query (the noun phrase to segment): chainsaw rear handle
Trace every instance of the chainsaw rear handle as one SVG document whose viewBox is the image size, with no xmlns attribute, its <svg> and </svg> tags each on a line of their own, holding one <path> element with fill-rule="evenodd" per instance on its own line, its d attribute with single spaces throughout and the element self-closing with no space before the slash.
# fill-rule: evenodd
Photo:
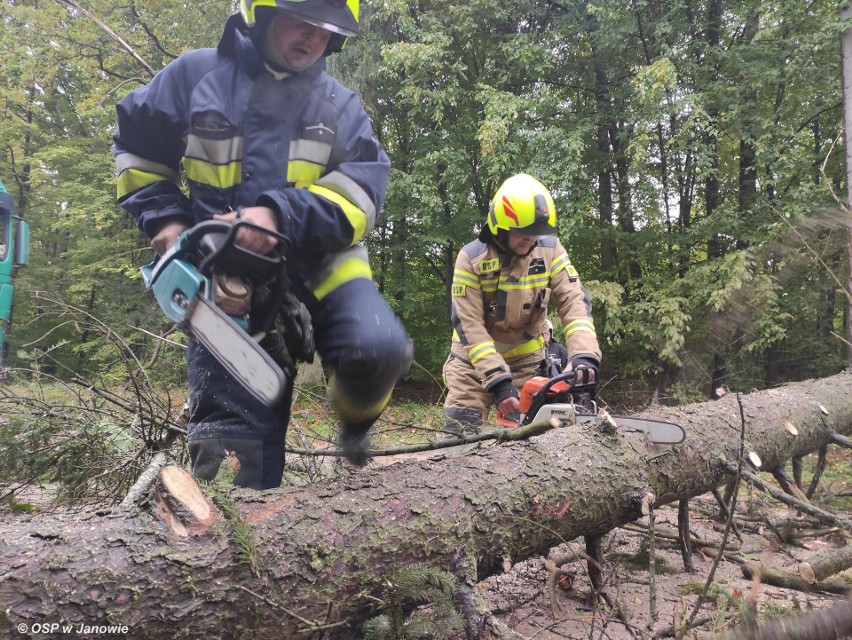
<svg viewBox="0 0 852 640">
<path fill-rule="evenodd" d="M 225 241 L 232 241 L 238 229 L 242 227 L 248 227 L 277 239 L 280 245 L 289 245 L 287 238 L 280 233 L 261 226 L 246 220 L 237 219 L 235 222 L 213 219 L 200 222 L 186 230 L 183 235 L 191 247 L 197 246 L 199 239 L 205 235 L 212 233 L 219 233 L 226 234 Z"/>
<path fill-rule="evenodd" d="M 289 248 L 289 241 L 281 234 L 247 221 L 239 220 L 232 222 L 216 220 L 209 220 L 199 223 L 185 232 L 184 241 L 189 252 L 198 252 L 198 270 L 206 276 L 210 275 L 214 266 L 229 274 L 246 277 L 254 281 L 263 281 L 278 275 L 283 258 Z M 276 249 L 268 254 L 260 254 L 237 245 L 235 241 L 236 235 L 241 228 L 248 228 L 271 237 L 277 241 Z"/>
<path fill-rule="evenodd" d="M 220 265 L 226 273 L 246 277 L 255 282 L 267 280 L 280 274 L 286 253 L 289 248 L 289 241 L 281 234 L 246 221 L 229 222 L 220 220 L 207 220 L 199 223 L 183 232 L 162 256 L 155 256 L 152 262 L 140 268 L 147 289 L 152 287 L 163 271 L 175 261 L 186 262 L 205 277 L 210 277 L 213 266 Z M 237 232 L 241 227 L 253 229 L 275 238 L 278 242 L 277 250 L 267 255 L 262 255 L 237 246 L 234 241 Z"/>
<path fill-rule="evenodd" d="M 579 386 L 574 384 L 576 376 L 574 369 L 557 374 L 544 383 L 537 393 L 533 396 L 534 400 L 545 400 L 548 392 L 554 385 L 560 382 L 564 382 L 568 383 L 572 390 L 576 392 L 583 392 L 588 393 L 594 400 L 597 385 L 596 383 Z"/>
</svg>

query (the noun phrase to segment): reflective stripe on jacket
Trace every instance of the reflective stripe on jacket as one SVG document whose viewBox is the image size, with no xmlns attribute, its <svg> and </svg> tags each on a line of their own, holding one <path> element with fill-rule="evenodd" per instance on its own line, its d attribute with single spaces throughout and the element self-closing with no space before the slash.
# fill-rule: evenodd
<svg viewBox="0 0 852 640">
<path fill-rule="evenodd" d="M 117 104 L 118 127 L 114 136 L 119 204 L 136 218 L 140 228 L 153 238 L 165 217 L 181 219 L 188 226 L 238 207 L 261 204 L 280 211 L 279 227 L 293 247 L 289 263 L 297 278 L 324 286 L 317 296 L 343 278 L 370 277 L 364 250 L 354 247 L 375 225 L 385 194 L 391 163 L 372 134 L 371 124 L 357 95 L 324 72 L 324 59 L 299 73 L 277 73 L 264 66 L 249 37 L 240 30 L 241 17 L 237 14 L 228 21 L 219 47 L 188 52 L 165 67 L 149 84 L 131 92 Z M 362 260 L 362 266 L 353 269 L 352 260 Z M 188 195 L 180 187 L 184 178 Z"/>
<path fill-rule="evenodd" d="M 601 354 L 591 314 L 590 298 L 564 248 L 555 236 L 542 236 L 529 254 L 523 257 L 501 254 L 495 246 L 477 240 L 466 245 L 457 256 L 452 287 L 451 318 L 454 330 L 451 351 L 475 367 L 485 389 L 490 390 L 498 383 L 512 377 L 506 360 L 541 350 L 543 357 L 547 328 L 545 323 L 548 306 L 552 297 L 561 320 L 570 356 L 582 355 L 600 362 Z"/>
</svg>

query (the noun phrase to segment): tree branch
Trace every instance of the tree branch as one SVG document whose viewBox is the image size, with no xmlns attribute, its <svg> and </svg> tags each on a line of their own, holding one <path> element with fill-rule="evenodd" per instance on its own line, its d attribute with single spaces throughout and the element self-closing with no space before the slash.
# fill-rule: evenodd
<svg viewBox="0 0 852 640">
<path fill-rule="evenodd" d="M 140 57 L 128 43 L 90 12 L 72 0 L 56 0 L 58 3 L 66 5 L 74 10 L 79 12 L 88 18 L 113 40 L 117 43 L 153 77 L 157 73 L 154 69 Z"/>
</svg>

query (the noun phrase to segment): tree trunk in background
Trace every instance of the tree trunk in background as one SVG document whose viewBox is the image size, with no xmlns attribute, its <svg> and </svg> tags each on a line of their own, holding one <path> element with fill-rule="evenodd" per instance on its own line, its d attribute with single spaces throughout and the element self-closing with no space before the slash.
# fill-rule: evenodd
<svg viewBox="0 0 852 640">
<path fill-rule="evenodd" d="M 710 160 L 710 170 L 705 181 L 705 214 L 709 219 L 720 204 L 719 178 L 718 174 L 719 168 L 718 145 L 716 134 L 712 129 L 705 135 L 705 147 L 712 156 Z M 712 52 L 720 46 L 720 33 L 721 7 L 719 1 L 715 0 L 709 4 L 706 25 L 706 36 L 708 50 Z M 712 259 L 724 255 L 719 236 L 713 235 L 708 242 L 708 257 Z M 710 105 L 707 110 L 709 117 L 714 124 L 718 116 L 717 110 L 714 105 Z"/>
<path fill-rule="evenodd" d="M 757 198 L 756 151 L 754 146 L 750 141 L 740 140 L 740 155 L 738 189 L 738 196 L 739 218 L 745 220 L 751 219 L 751 211 L 755 205 Z M 742 250 L 748 247 L 747 241 L 740 237 L 736 241 L 737 249 Z"/>
<path fill-rule="evenodd" d="M 852 29 L 845 29 L 841 35 L 841 39 L 844 118 L 845 157 L 846 173 L 846 203 L 847 209 L 852 209 L 852 142 L 852 89 Z M 852 291 L 852 226 L 847 230 L 847 249 L 849 273 L 847 277 L 847 291 Z M 852 301 L 847 297 L 846 330 L 846 339 L 852 345 L 852 315 L 849 308 Z M 852 17 L 852 6 L 848 3 L 843 3 L 840 9 L 840 19 L 847 20 Z M 847 361 L 852 365 L 852 348 L 848 348 L 847 353 Z"/>
<path fill-rule="evenodd" d="M 399 303 L 404 303 L 406 295 L 406 290 L 410 288 L 411 284 L 409 276 L 409 267 L 405 249 L 408 245 L 410 236 L 409 224 L 394 224 L 392 233 L 393 263 L 394 282 L 396 283 L 395 291 L 392 292 L 394 300 Z"/>
<path fill-rule="evenodd" d="M 595 105 L 597 113 L 596 123 L 596 146 L 597 152 L 595 160 L 597 179 L 599 225 L 603 232 L 601 236 L 601 271 L 606 274 L 618 274 L 618 249 L 615 237 L 612 171 L 609 161 L 610 155 L 609 134 L 607 124 L 611 108 L 606 75 L 596 53 L 594 38 L 598 28 L 594 15 L 586 14 L 587 34 L 592 48 L 592 61 L 595 78 Z"/>
<path fill-rule="evenodd" d="M 756 92 L 752 90 L 746 90 L 742 96 L 743 133 L 740 137 L 739 152 L 738 196 L 738 220 L 749 220 L 753 219 L 752 211 L 757 200 L 757 152 L 753 139 L 755 126 L 752 120 L 751 107 L 759 102 Z M 749 12 L 742 34 L 738 40 L 744 44 L 751 44 L 758 30 L 758 11 Z M 741 234 L 737 233 L 736 247 L 739 251 L 748 248 L 748 243 Z M 776 91 L 776 111 L 778 107 L 779 95 Z"/>
<path fill-rule="evenodd" d="M 620 139 L 621 133 L 621 127 L 614 116 L 610 116 L 608 128 L 610 145 L 615 162 L 615 173 L 616 191 L 618 198 L 618 206 L 617 215 L 620 229 L 624 234 L 628 260 L 628 267 L 631 279 L 635 281 L 640 281 L 642 277 L 642 266 L 638 259 L 637 250 L 636 229 L 631 195 L 629 163 Z"/>
<path fill-rule="evenodd" d="M 825 344 L 829 344 L 831 335 L 834 330 L 834 321 L 837 314 L 837 283 L 826 273 L 820 286 L 819 306 L 817 310 L 816 323 L 816 335 L 820 336 Z M 842 256 L 838 253 L 832 252 L 834 256 L 826 256 L 825 260 L 832 272 L 839 273 L 839 267 Z M 820 234 L 824 236 L 828 234 Z"/>
<path fill-rule="evenodd" d="M 224 520 L 198 531 L 156 515 L 157 509 L 42 514 L 0 525 L 0 606 L 5 613 L 0 624 L 4 638 L 19 624 L 62 622 L 75 625 L 128 625 L 130 637 L 171 638 L 183 627 L 195 637 L 307 638 L 308 622 L 331 625 L 363 620 L 383 596 L 388 574 L 413 563 L 423 563 L 453 572 L 467 587 L 502 570 L 505 557 L 518 562 L 582 535 L 602 534 L 639 517 L 643 499 L 652 492 L 660 505 L 702 494 L 726 481 L 725 464 L 735 464 L 740 446 L 740 406 L 732 393 L 719 401 L 642 414 L 679 422 L 689 434 L 684 444 L 669 449 L 652 446 L 639 433 L 603 433 L 600 426 L 556 429 L 527 441 L 482 446 L 434 458 L 366 469 L 308 487 L 262 491 L 236 490 L 233 495 L 256 550 L 254 565 L 242 560 L 229 534 L 233 527 Z M 767 470 L 826 445 L 830 432 L 852 433 L 852 373 L 750 394 L 742 398 L 746 424 L 746 451 L 756 451 Z M 788 420 L 798 429 L 793 437 L 785 427 Z"/>
<path fill-rule="evenodd" d="M 710 312 L 713 316 L 710 323 L 713 360 L 709 393 L 710 398 L 717 398 L 717 390 L 725 386 L 727 375 L 726 348 L 730 341 L 730 332 L 727 321 L 717 312 Z M 705 137 L 705 147 L 710 155 L 710 170 L 705 180 L 705 215 L 710 219 L 721 203 L 719 173 L 719 153 L 717 136 L 715 130 L 709 130 Z M 720 42 L 720 29 L 721 9 L 719 1 L 712 1 L 708 9 L 707 24 L 707 43 L 710 50 L 718 49 Z M 719 259 L 724 253 L 722 242 L 718 234 L 714 234 L 708 241 L 708 260 Z M 718 116 L 715 106 L 709 106 L 708 115 L 714 123 Z"/>
<path fill-rule="evenodd" d="M 710 399 L 717 399 L 720 397 L 719 392 L 725 385 L 727 374 L 725 359 L 724 355 L 717 351 L 713 355 L 713 360 L 711 374 L 711 378 Z"/>
<path fill-rule="evenodd" d="M 445 307 L 449 313 L 452 303 L 452 284 L 454 276 L 456 255 L 457 250 L 454 242 L 451 241 L 444 247 L 442 251 L 445 288 L 444 292 L 445 302 Z M 442 205 L 445 224 L 450 228 L 453 211 L 450 202 L 450 197 L 447 191 L 446 186 L 443 182 L 439 182 L 438 187 L 438 191 Z"/>
<path fill-rule="evenodd" d="M 786 355 L 786 341 L 783 340 L 768 347 L 765 358 L 764 373 L 764 387 L 771 388 L 779 381 L 784 370 L 784 362 Z"/>
</svg>

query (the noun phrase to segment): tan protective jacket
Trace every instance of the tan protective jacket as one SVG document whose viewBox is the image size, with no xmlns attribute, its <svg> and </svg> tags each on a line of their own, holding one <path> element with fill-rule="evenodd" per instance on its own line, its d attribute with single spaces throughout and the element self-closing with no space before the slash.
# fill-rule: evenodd
<svg viewBox="0 0 852 640">
<path fill-rule="evenodd" d="M 490 392 L 496 384 L 513 378 L 506 360 L 540 351 L 543 357 L 547 335 L 546 318 L 548 306 L 552 297 L 563 326 L 563 331 L 570 356 L 584 356 L 600 362 L 601 354 L 591 314 L 590 298 L 564 248 L 556 236 L 541 236 L 528 256 L 502 255 L 495 246 L 476 240 L 464 246 L 457 257 L 452 287 L 452 306 L 451 315 L 454 331 L 451 347 L 452 355 L 473 364 L 485 390 Z"/>
</svg>

